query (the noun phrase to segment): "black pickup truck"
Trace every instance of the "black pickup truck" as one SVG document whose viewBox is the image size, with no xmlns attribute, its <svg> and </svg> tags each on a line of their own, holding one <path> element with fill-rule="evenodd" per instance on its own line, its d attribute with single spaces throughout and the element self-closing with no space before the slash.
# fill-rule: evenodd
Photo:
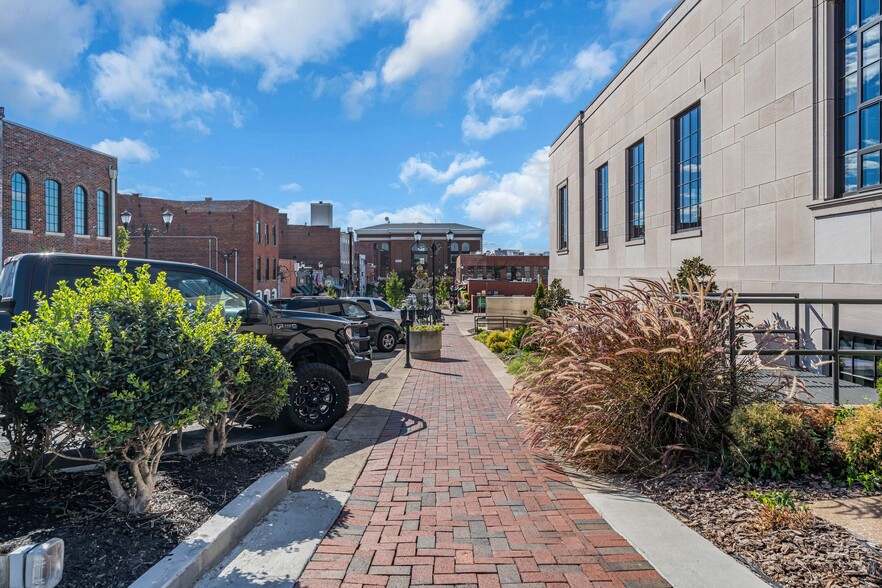
<svg viewBox="0 0 882 588">
<path fill-rule="evenodd" d="M 368 379 L 371 366 L 371 342 L 365 324 L 323 314 L 275 309 L 255 298 L 253 294 L 215 271 L 197 265 L 139 259 L 127 259 L 129 271 L 148 264 L 151 275 L 165 272 L 167 284 L 179 290 L 187 301 L 194 303 L 201 295 L 210 306 L 223 303 L 225 312 L 230 319 L 241 319 L 240 332 L 253 332 L 264 337 L 282 352 L 295 368 L 297 383 L 289 392 L 290 401 L 280 417 L 287 426 L 299 430 L 310 431 L 327 430 L 347 411 L 349 402 L 348 381 L 363 382 Z M 60 281 L 73 285 L 75 280 L 93 276 L 95 267 L 118 268 L 121 258 L 69 254 L 47 253 L 43 254 L 23 254 L 8 259 L 0 272 L 0 330 L 11 328 L 14 316 L 24 311 L 36 312 L 35 293 L 41 292 L 49 296 Z"/>
</svg>

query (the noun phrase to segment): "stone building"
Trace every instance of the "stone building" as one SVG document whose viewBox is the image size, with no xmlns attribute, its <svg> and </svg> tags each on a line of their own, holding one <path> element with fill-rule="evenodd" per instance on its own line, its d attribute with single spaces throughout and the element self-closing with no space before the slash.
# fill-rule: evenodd
<svg viewBox="0 0 882 588">
<path fill-rule="evenodd" d="M 701 256 L 716 269 L 719 282 L 741 292 L 794 292 L 806 297 L 882 298 L 882 149 L 880 75 L 880 31 L 882 20 L 877 0 L 682 0 L 582 113 L 576 115 L 550 147 L 551 277 L 560 277 L 575 296 L 585 295 L 591 285 L 619 286 L 636 276 L 663 277 L 686 258 Z M 843 307 L 841 343 L 882 348 L 882 307 Z M 802 340 L 805 345 L 826 345 L 831 334 L 830 305 L 804 308 Z M 877 378 L 871 358 L 857 359 L 846 369 L 864 384 Z M 791 324 L 796 317 L 776 307 Z"/>
<path fill-rule="evenodd" d="M 376 265 L 376 280 L 384 280 L 386 275 L 393 270 L 401 274 L 410 273 L 419 265 L 423 265 L 427 272 L 431 272 L 431 246 L 433 242 L 437 244 L 436 253 L 436 274 L 441 275 L 446 264 L 449 273 L 453 273 L 457 257 L 461 254 L 482 251 L 484 229 L 453 223 L 386 223 L 377 225 L 356 229 L 357 241 L 354 248 L 357 254 L 365 255 L 367 263 Z M 446 233 L 452 230 L 454 237 L 448 250 Z M 418 230 L 421 234 L 421 243 L 417 243 L 414 235 Z"/>
<path fill-rule="evenodd" d="M 26 127 L 5 119 L 0 107 L 0 228 L 0 260 L 22 253 L 51 251 L 111 256 L 113 252 L 113 196 L 116 190 L 117 158 Z"/>
</svg>

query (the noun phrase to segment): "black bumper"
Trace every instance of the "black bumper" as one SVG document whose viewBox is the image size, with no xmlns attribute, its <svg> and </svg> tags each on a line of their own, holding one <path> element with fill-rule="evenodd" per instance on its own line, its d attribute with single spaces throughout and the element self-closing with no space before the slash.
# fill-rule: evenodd
<svg viewBox="0 0 882 588">
<path fill-rule="evenodd" d="M 361 383 L 367 381 L 369 378 L 370 370 L 372 366 L 372 360 L 360 357 L 356 357 L 348 362 L 348 367 L 351 381 Z"/>
</svg>

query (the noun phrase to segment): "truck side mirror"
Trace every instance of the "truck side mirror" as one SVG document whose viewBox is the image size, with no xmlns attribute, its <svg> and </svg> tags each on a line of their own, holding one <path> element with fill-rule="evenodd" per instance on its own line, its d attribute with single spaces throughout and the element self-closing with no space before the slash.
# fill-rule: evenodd
<svg viewBox="0 0 882 588">
<path fill-rule="evenodd" d="M 264 316 L 262 305 L 256 300 L 249 300 L 248 302 L 245 322 L 251 324 L 260 322 L 263 320 Z"/>
</svg>

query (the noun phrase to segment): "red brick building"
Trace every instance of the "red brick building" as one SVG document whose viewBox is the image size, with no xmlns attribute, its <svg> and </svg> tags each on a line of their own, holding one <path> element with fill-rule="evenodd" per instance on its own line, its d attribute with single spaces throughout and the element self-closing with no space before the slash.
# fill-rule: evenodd
<svg viewBox="0 0 882 588">
<path fill-rule="evenodd" d="M 179 201 L 145 197 L 138 194 L 118 194 L 118 209 L 133 214 L 129 228 L 132 233 L 129 257 L 143 257 L 145 253 L 144 240 L 144 223 L 155 229 L 163 230 L 162 215 L 167 209 L 175 215 L 167 233 L 150 236 L 149 258 L 199 264 L 216 270 L 264 298 L 277 296 L 279 291 L 280 236 L 284 229 L 279 224 L 282 217 L 277 209 L 253 200 L 214 201 L 210 198 L 200 201 Z M 288 291 L 283 283 L 280 291 Z"/>
<path fill-rule="evenodd" d="M 548 283 L 549 256 L 540 254 L 510 255 L 482 254 L 462 254 L 457 258 L 456 267 L 456 277 L 457 283 L 475 279 L 480 280 L 492 280 L 504 282 L 536 282 L 540 275 L 544 283 Z"/>
<path fill-rule="evenodd" d="M 0 235 L 0 260 L 20 253 L 51 251 L 103 255 L 112 255 L 113 215 L 112 204 L 116 186 L 117 158 L 5 120 L 0 108 Z"/>
<path fill-rule="evenodd" d="M 280 252 L 283 257 L 293 259 L 301 265 L 317 270 L 321 261 L 323 275 L 331 276 L 335 284 L 349 291 L 355 278 L 351 271 L 353 258 L 351 247 L 352 233 L 335 227 L 315 225 L 289 225 L 286 213 L 280 213 Z"/>
<path fill-rule="evenodd" d="M 410 273 L 417 265 L 421 265 L 431 273 L 431 242 L 437 243 L 436 262 L 436 273 L 441 276 L 444 272 L 444 265 L 448 266 L 447 273 L 452 274 L 459 254 L 482 251 L 484 229 L 453 223 L 387 223 L 356 229 L 357 241 L 355 248 L 356 253 L 365 255 L 368 264 L 375 263 L 377 280 L 383 280 L 392 269 L 400 274 Z M 449 251 L 446 234 L 451 230 L 454 235 Z M 416 243 L 414 235 L 417 230 L 421 233 L 421 244 Z"/>
</svg>

